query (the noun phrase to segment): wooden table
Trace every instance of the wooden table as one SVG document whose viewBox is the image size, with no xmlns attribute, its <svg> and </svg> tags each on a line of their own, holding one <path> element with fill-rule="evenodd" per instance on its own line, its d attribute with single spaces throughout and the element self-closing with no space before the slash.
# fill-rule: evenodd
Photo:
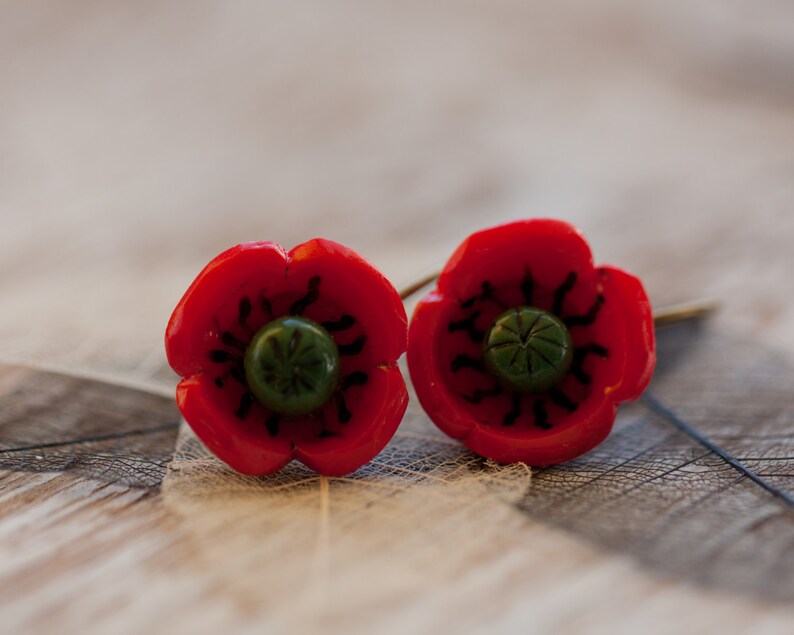
<svg viewBox="0 0 794 635">
<path fill-rule="evenodd" d="M 290 246 L 317 234 L 343 242 L 373 260 L 399 287 L 437 267 L 471 230 L 515 218 L 545 214 L 575 221 L 586 232 L 600 261 L 618 263 L 642 276 L 656 305 L 706 296 L 722 304 L 708 331 L 794 355 L 794 287 L 794 9 L 775 0 L 690 3 L 572 2 L 419 2 L 101 3 L 41 1 L 0 6 L 0 402 L 7 411 L 31 385 L 43 396 L 32 422 L 64 423 L 66 414 L 106 398 L 122 424 L 132 411 L 147 419 L 147 400 L 172 395 L 176 378 L 165 363 L 161 334 L 175 302 L 204 263 L 229 244 L 269 238 Z M 0 497 L 0 631 L 9 633 L 460 632 L 793 632 L 794 616 L 787 601 L 673 575 L 519 510 L 533 477 L 525 467 L 473 471 L 453 442 L 448 450 L 419 410 L 412 409 L 398 443 L 432 443 L 444 460 L 422 471 L 409 462 L 403 474 L 379 470 L 352 480 L 307 479 L 291 471 L 279 485 L 225 475 L 182 430 L 179 455 L 160 487 L 141 488 L 68 473 L 3 470 Z"/>
</svg>

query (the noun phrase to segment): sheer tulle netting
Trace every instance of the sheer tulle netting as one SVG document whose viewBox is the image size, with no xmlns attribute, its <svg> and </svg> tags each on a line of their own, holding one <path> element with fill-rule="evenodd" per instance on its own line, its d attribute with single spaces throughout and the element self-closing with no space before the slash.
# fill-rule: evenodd
<svg viewBox="0 0 794 635">
<path fill-rule="evenodd" d="M 272 477 L 240 476 L 212 456 L 186 425 L 181 430 L 174 459 L 163 485 L 164 501 L 181 517 L 204 557 L 240 602 L 257 600 L 261 585 L 268 586 L 275 610 L 286 597 L 306 596 L 308 611 L 340 611 L 383 601 L 464 575 L 471 562 L 496 549 L 505 531 L 518 531 L 526 520 L 514 510 L 528 489 L 532 471 L 522 463 L 502 467 L 476 456 L 436 429 L 413 401 L 396 436 L 378 458 L 345 477 L 322 477 L 294 461 Z M 321 601 L 329 595 L 329 578 L 333 578 L 332 608 Z M 377 585 L 365 583 L 377 579 Z"/>
</svg>

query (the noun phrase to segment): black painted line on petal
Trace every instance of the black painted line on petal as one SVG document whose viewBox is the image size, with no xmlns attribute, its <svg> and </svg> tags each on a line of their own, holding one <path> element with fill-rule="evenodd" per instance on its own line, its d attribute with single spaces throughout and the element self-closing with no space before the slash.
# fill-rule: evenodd
<svg viewBox="0 0 794 635">
<path fill-rule="evenodd" d="M 593 354 L 603 358 L 608 357 L 608 350 L 603 346 L 593 343 L 591 343 L 584 346 L 575 348 L 573 356 L 574 363 L 582 363 L 588 355 Z"/>
<path fill-rule="evenodd" d="M 489 300 L 494 303 L 503 308 L 507 308 L 508 305 L 495 296 L 494 290 L 490 282 L 486 280 L 481 283 L 481 293 L 479 297 L 480 300 L 483 301 Z"/>
<path fill-rule="evenodd" d="M 351 315 L 345 314 L 339 320 L 322 322 L 321 326 L 330 332 L 335 332 L 350 329 L 356 322 L 355 318 Z"/>
<path fill-rule="evenodd" d="M 476 321 L 481 312 L 475 310 L 472 314 L 461 320 L 451 322 L 448 326 L 449 332 L 463 331 L 466 332 L 471 340 L 477 343 L 481 342 L 485 336 L 484 332 L 480 331 L 476 328 Z"/>
<path fill-rule="evenodd" d="M 243 341 L 238 338 L 232 333 L 226 330 L 221 337 L 221 342 L 226 346 L 237 349 L 241 351 L 246 351 L 248 346 L 246 342 Z"/>
<path fill-rule="evenodd" d="M 588 345 L 589 351 L 594 354 L 603 358 L 607 358 L 609 354 L 607 348 L 596 343 L 592 343 Z"/>
<path fill-rule="evenodd" d="M 584 385 L 590 385 L 592 381 L 592 377 L 582 369 L 581 365 L 575 364 L 571 366 L 571 367 L 569 372 L 573 375 L 575 379 Z"/>
<path fill-rule="evenodd" d="M 342 378 L 339 390 L 344 391 L 351 387 L 365 385 L 368 381 L 368 373 L 361 371 L 355 371 Z"/>
<path fill-rule="evenodd" d="M 502 393 L 502 386 L 497 384 L 493 389 L 480 389 L 476 390 L 470 395 L 461 395 L 462 398 L 467 401 L 474 404 L 479 404 L 483 399 L 497 396 Z"/>
<path fill-rule="evenodd" d="M 578 316 L 573 316 L 563 319 L 564 323 L 569 327 L 580 326 L 588 326 L 593 324 L 596 320 L 599 312 L 605 301 L 604 295 L 598 295 L 588 311 L 584 315 Z"/>
<path fill-rule="evenodd" d="M 254 396 L 250 393 L 246 392 L 241 396 L 240 400 L 239 405 L 235 413 L 236 417 L 244 421 L 248 416 L 252 407 L 254 402 Z"/>
<path fill-rule="evenodd" d="M 249 317 L 252 310 L 252 305 L 250 300 L 247 296 L 243 296 L 240 300 L 238 306 L 238 323 L 242 326 L 247 326 L 248 317 Z"/>
<path fill-rule="evenodd" d="M 458 354 L 450 363 L 450 368 L 453 373 L 459 372 L 462 368 L 469 368 L 482 373 L 486 371 L 482 361 L 465 354 Z"/>
<path fill-rule="evenodd" d="M 516 393 L 513 396 L 512 405 L 512 409 L 504 415 L 503 422 L 503 426 L 510 426 L 514 425 L 516 421 L 521 414 L 521 398 L 520 394 Z"/>
<path fill-rule="evenodd" d="M 280 430 L 280 416 L 276 414 L 273 414 L 265 420 L 264 424 L 270 436 L 274 437 L 278 435 Z"/>
<path fill-rule="evenodd" d="M 232 367 L 230 371 L 230 376 L 236 381 L 243 386 L 248 387 L 243 364 L 240 361 L 240 363 Z"/>
<path fill-rule="evenodd" d="M 262 294 L 260 297 L 260 306 L 262 310 L 270 320 L 273 320 L 274 316 L 273 312 L 272 305 L 269 299 Z"/>
<path fill-rule="evenodd" d="M 214 349 L 209 352 L 211 361 L 215 363 L 222 363 L 233 362 L 237 363 L 243 361 L 243 356 L 220 349 Z"/>
<path fill-rule="evenodd" d="M 564 300 L 567 295 L 574 287 L 577 281 L 577 275 L 575 271 L 568 274 L 565 280 L 557 289 L 554 294 L 554 300 L 552 312 L 556 315 L 560 315 L 562 312 Z"/>
<path fill-rule="evenodd" d="M 319 297 L 319 289 L 321 281 L 321 276 L 313 276 L 308 283 L 308 290 L 305 296 L 294 302 L 290 308 L 290 313 L 294 315 L 298 315 L 302 314 L 308 306 L 317 301 Z"/>
<path fill-rule="evenodd" d="M 352 342 L 348 344 L 342 344 L 338 345 L 339 354 L 343 356 L 351 356 L 358 355 L 362 350 L 367 340 L 367 336 L 363 334 L 359 336 Z"/>
<path fill-rule="evenodd" d="M 526 306 L 533 306 L 534 286 L 534 280 L 530 271 L 526 269 L 525 275 L 521 283 L 520 287 L 524 301 Z"/>
<path fill-rule="evenodd" d="M 535 425 L 545 430 L 549 430 L 553 426 L 549 423 L 548 414 L 544 401 L 538 401 L 533 405 L 534 423 Z"/>
<path fill-rule="evenodd" d="M 344 395 L 342 393 L 338 393 L 337 398 L 337 416 L 340 423 L 344 424 L 349 422 L 352 417 L 352 414 L 347 407 Z"/>
<path fill-rule="evenodd" d="M 578 404 L 573 401 L 558 388 L 555 387 L 550 390 L 548 394 L 551 401 L 556 405 L 572 413 L 578 409 Z"/>
</svg>

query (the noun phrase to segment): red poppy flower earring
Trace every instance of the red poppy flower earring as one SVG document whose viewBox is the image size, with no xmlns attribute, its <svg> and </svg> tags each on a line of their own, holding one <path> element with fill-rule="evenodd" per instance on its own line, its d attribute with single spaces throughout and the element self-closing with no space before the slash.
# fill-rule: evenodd
<svg viewBox="0 0 794 635">
<path fill-rule="evenodd" d="M 367 261 L 346 246 L 316 238 L 287 251 L 273 241 L 242 244 L 225 251 L 210 262 L 193 282 L 171 315 L 165 338 L 167 357 L 172 368 L 183 377 L 177 388 L 177 403 L 187 423 L 214 454 L 238 472 L 254 475 L 273 474 L 294 458 L 325 476 L 350 473 L 376 456 L 394 435 L 407 406 L 407 389 L 396 362 L 407 346 L 407 319 L 401 299 L 389 281 Z"/>
<path fill-rule="evenodd" d="M 425 411 L 440 429 L 480 455 L 501 462 L 523 462 L 533 465 L 555 464 L 574 458 L 598 445 L 612 429 L 618 403 L 637 399 L 648 385 L 655 365 L 654 323 L 650 303 L 638 278 L 613 266 L 594 266 L 588 243 L 574 226 L 558 220 L 535 219 L 509 223 L 472 234 L 452 255 L 438 278 L 437 287 L 420 301 L 412 317 L 409 332 L 408 366 L 416 392 Z"/>
</svg>

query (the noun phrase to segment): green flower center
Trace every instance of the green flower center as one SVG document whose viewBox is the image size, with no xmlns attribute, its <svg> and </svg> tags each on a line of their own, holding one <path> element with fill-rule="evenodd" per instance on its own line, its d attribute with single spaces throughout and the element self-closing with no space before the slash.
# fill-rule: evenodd
<svg viewBox="0 0 794 635">
<path fill-rule="evenodd" d="M 535 393 L 544 391 L 552 387 L 564 377 L 570 368 L 573 357 L 573 343 L 567 327 L 553 314 L 534 307 L 525 306 L 511 309 L 498 316 L 486 334 L 483 346 L 484 360 L 487 368 L 507 387 L 520 392 Z"/>
<path fill-rule="evenodd" d="M 339 351 L 331 335 L 320 325 L 306 318 L 288 316 L 270 322 L 257 332 L 246 350 L 244 365 L 247 382 L 254 396 L 268 409 L 281 415 L 292 416 L 308 414 L 318 409 L 327 402 L 337 387 L 339 378 Z"/>
</svg>

